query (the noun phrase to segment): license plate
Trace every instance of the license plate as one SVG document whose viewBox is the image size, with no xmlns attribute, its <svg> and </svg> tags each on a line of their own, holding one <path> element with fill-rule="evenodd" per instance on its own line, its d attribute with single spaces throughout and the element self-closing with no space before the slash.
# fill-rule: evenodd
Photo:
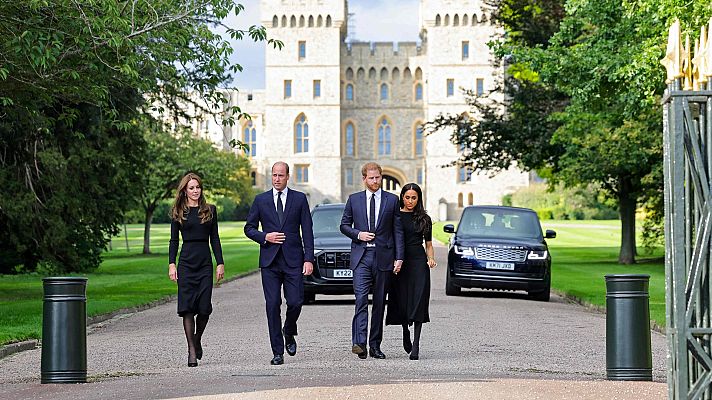
<svg viewBox="0 0 712 400">
<path fill-rule="evenodd" d="M 338 269 L 333 271 L 333 276 L 336 278 L 351 278 L 353 275 L 353 271 L 349 269 Z"/>
<path fill-rule="evenodd" d="M 487 269 L 506 270 L 514 270 L 514 263 L 491 262 L 486 262 L 485 264 L 485 268 Z"/>
</svg>

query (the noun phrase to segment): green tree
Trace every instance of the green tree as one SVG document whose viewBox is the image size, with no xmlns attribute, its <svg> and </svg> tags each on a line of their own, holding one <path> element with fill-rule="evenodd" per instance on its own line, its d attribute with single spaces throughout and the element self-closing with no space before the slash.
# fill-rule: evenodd
<svg viewBox="0 0 712 400">
<path fill-rule="evenodd" d="M 24 264 L 23 271 L 31 271 L 44 264 L 61 271 L 89 269 L 97 266 L 108 235 L 115 233 L 122 214 L 130 205 L 127 188 L 136 182 L 135 170 L 141 168 L 139 156 L 145 144 L 141 130 L 135 124 L 139 114 L 159 103 L 166 111 L 177 110 L 197 94 L 196 107 L 222 111 L 225 100 L 218 89 L 240 66 L 230 64 L 228 59 L 232 51 L 227 40 L 210 30 L 231 13 L 239 13 L 243 8 L 231 0 L 155 1 L 120 1 L 29 0 L 0 3 L 0 184 L 13 195 L 0 198 L 0 234 L 5 238 L 0 245 L 0 273 L 18 272 L 17 265 Z M 265 28 L 253 26 L 246 30 L 225 29 L 232 38 L 266 40 Z M 242 112 L 234 108 L 231 114 L 238 118 Z M 276 47 L 282 43 L 269 41 Z"/>
<path fill-rule="evenodd" d="M 150 229 L 155 210 L 163 200 L 173 198 L 180 179 L 188 172 L 194 172 L 200 175 L 209 194 L 228 197 L 239 203 L 251 194 L 250 162 L 246 157 L 218 149 L 209 141 L 195 137 L 187 130 L 172 132 L 159 122 L 145 117 L 143 121 L 144 137 L 148 145 L 144 154 L 146 169 L 141 172 L 141 177 L 136 186 L 138 200 L 144 212 L 144 239 L 143 254 L 150 254 Z"/>
</svg>

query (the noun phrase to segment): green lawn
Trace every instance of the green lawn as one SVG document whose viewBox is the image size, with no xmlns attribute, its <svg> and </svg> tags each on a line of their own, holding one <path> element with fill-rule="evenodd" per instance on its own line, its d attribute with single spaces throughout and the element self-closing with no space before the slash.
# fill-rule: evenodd
<svg viewBox="0 0 712 400">
<path fill-rule="evenodd" d="M 112 241 L 112 250 L 106 253 L 103 264 L 93 273 L 76 275 L 88 277 L 87 290 L 87 315 L 92 316 L 110 312 L 118 309 L 146 304 L 166 297 L 176 293 L 176 285 L 167 278 L 169 225 L 152 225 L 151 247 L 152 255 L 141 255 L 143 231 L 142 225 L 128 225 L 129 252 L 126 248 L 123 233 Z M 0 344 L 41 337 L 42 305 L 42 276 L 36 274 L 15 276 L 9 275 L 0 275 Z M 219 225 L 227 278 L 252 270 L 257 268 L 258 246 L 244 236 L 243 231 L 244 222 L 224 222 Z"/>
<path fill-rule="evenodd" d="M 616 220 L 610 221 L 545 221 L 541 222 L 543 230 L 550 229 L 556 230 L 557 238 L 547 240 L 552 258 L 552 288 L 559 293 L 576 298 L 584 303 L 604 307 L 606 301 L 605 274 L 650 274 L 650 309 L 651 319 L 661 327 L 665 327 L 665 275 L 662 249 L 647 255 L 643 249 L 639 249 L 638 264 L 629 266 L 619 265 L 617 261 L 620 232 L 620 222 Z M 434 227 L 434 237 L 446 244 L 450 235 L 443 232 L 442 227 L 445 223 L 436 223 Z"/>
</svg>

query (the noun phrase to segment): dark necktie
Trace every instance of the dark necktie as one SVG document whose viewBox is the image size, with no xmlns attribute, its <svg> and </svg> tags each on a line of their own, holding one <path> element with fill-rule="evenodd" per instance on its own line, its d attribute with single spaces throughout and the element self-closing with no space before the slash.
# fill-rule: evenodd
<svg viewBox="0 0 712 400">
<path fill-rule="evenodd" d="M 369 225 L 369 231 L 373 233 L 375 233 L 376 227 L 376 209 L 375 194 L 372 194 L 370 200 L 370 204 Z"/>
<path fill-rule="evenodd" d="M 283 211 L 283 205 L 281 197 L 282 193 L 281 191 L 278 192 L 277 207 L 277 213 L 280 225 L 282 225 L 284 216 Z"/>
</svg>

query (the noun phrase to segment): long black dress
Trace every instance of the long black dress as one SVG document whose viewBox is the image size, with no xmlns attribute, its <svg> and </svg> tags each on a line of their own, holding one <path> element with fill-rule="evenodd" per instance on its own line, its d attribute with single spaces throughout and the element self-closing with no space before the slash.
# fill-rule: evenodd
<svg viewBox="0 0 712 400">
<path fill-rule="evenodd" d="M 432 225 L 428 223 L 424 231 L 418 232 L 414 224 L 412 212 L 401 212 L 401 219 L 404 231 L 405 255 L 402 267 L 399 273 L 391 278 L 391 284 L 388 301 L 388 311 L 386 319 L 386 325 L 396 325 L 409 324 L 413 322 L 429 322 L 430 273 L 430 269 L 427 263 L 427 257 L 423 245 L 424 241 L 432 241 Z"/>
<path fill-rule="evenodd" d="M 169 263 L 175 263 L 178 250 L 178 232 L 180 231 L 183 243 L 177 268 L 178 274 L 178 300 L 177 309 L 178 315 L 193 314 L 210 315 L 212 311 L 211 297 L 212 293 L 213 267 L 210 246 L 212 248 L 217 264 L 224 264 L 218 231 L 217 214 L 215 207 L 211 205 L 212 219 L 202 224 L 198 215 L 199 207 L 190 207 L 186 219 L 180 224 L 175 221 L 171 221 L 171 236 L 169 244 Z"/>
</svg>

